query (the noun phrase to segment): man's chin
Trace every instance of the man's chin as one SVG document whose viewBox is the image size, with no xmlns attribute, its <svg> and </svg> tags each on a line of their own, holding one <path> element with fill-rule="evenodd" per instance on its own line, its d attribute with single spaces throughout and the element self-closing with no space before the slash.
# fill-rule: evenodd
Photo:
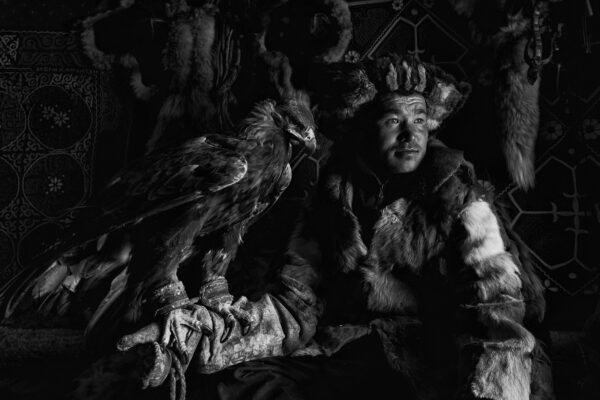
<svg viewBox="0 0 600 400">
<path fill-rule="evenodd" d="M 421 158 L 419 153 L 408 153 L 401 157 L 393 156 L 388 160 L 388 167 L 391 173 L 395 174 L 412 172 L 417 169 L 418 165 L 420 164 Z"/>
</svg>

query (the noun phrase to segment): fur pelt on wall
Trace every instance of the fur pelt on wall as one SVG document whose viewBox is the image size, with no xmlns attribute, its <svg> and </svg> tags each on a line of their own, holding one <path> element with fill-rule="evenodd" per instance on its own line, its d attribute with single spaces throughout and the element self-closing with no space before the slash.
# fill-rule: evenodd
<svg viewBox="0 0 600 400">
<path fill-rule="evenodd" d="M 172 21 L 164 54 L 163 64 L 170 78 L 168 93 L 160 109 L 155 127 L 151 137 L 147 144 L 147 152 L 152 152 L 156 147 L 161 136 L 166 132 L 171 122 L 188 118 L 192 129 L 197 129 L 201 132 L 214 130 L 215 105 L 211 95 L 211 91 L 213 87 L 214 73 L 212 58 L 212 51 L 215 38 L 215 18 L 216 8 L 210 3 L 194 10 L 183 1 L 173 1 L 167 11 L 167 17 Z"/>
<path fill-rule="evenodd" d="M 157 109 L 150 117 L 156 119 L 151 137 L 146 146 L 147 153 L 167 143 L 206 132 L 226 133 L 237 124 L 257 101 L 280 96 L 293 91 L 292 74 L 299 63 L 304 70 L 310 64 L 326 64 L 341 59 L 350 41 L 352 30 L 349 7 L 345 0 L 302 0 L 236 1 L 232 0 L 204 1 L 169 0 L 166 4 L 129 0 L 121 0 L 116 8 L 107 10 L 83 21 L 82 41 L 85 52 L 98 68 L 109 68 L 116 63 L 131 70 L 130 82 L 134 94 L 141 100 L 152 100 Z M 142 60 L 137 55 L 145 56 L 150 52 L 156 57 L 157 49 L 162 49 L 162 62 L 151 59 Z M 276 49 L 267 48 L 273 37 L 282 37 L 285 41 Z M 274 19 L 287 21 L 288 28 L 273 23 Z M 114 24 L 118 33 L 106 28 Z M 155 32 L 154 25 L 160 25 L 161 32 Z M 154 72 L 154 77 L 144 73 L 149 70 Z"/>
<path fill-rule="evenodd" d="M 510 53 L 499 67 L 495 82 L 495 100 L 498 117 L 498 129 L 508 170 L 513 179 L 521 188 L 526 189 L 533 187 L 535 180 L 535 146 L 539 125 L 539 95 L 540 77 L 532 84 L 528 82 L 527 77 L 528 66 L 523 59 L 524 49 L 527 43 L 527 38 L 522 36 L 513 39 L 509 46 Z"/>
<path fill-rule="evenodd" d="M 123 66 L 131 71 L 129 83 L 136 97 L 147 101 L 153 94 L 156 88 L 151 85 L 146 85 L 143 81 L 139 63 L 136 57 L 130 52 L 119 54 L 104 51 L 99 48 L 96 42 L 97 40 L 94 25 L 108 18 L 114 17 L 130 9 L 134 4 L 134 0 L 121 0 L 116 8 L 104 11 L 89 17 L 82 21 L 82 26 L 81 39 L 84 52 L 97 69 L 109 69 L 115 64 Z"/>
<path fill-rule="evenodd" d="M 315 63 L 333 63 L 341 60 L 352 38 L 352 24 L 349 6 L 345 0 L 304 0 L 290 2 L 289 14 L 295 16 L 295 20 L 290 21 L 289 28 L 283 31 L 283 40 L 290 42 L 285 48 L 292 58 L 305 57 Z"/>
<path fill-rule="evenodd" d="M 449 0 L 457 13 L 468 18 L 472 37 L 475 43 L 488 49 L 495 56 L 492 67 L 494 74 L 494 101 L 496 112 L 496 130 L 501 143 L 507 169 L 514 182 L 523 189 L 528 189 L 534 186 L 535 176 L 535 142 L 537 137 L 539 122 L 539 106 L 538 102 L 540 77 L 532 84 L 527 81 L 528 66 L 524 58 L 527 43 L 532 33 L 532 2 L 524 0 Z"/>
</svg>

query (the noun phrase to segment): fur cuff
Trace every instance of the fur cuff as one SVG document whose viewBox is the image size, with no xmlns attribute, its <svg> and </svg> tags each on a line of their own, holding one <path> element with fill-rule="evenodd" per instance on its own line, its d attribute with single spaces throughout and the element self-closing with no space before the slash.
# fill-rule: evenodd
<svg viewBox="0 0 600 400">
<path fill-rule="evenodd" d="M 472 393 L 478 398 L 498 400 L 529 400 L 530 396 L 531 375 L 532 369 L 531 353 L 534 347 L 535 339 L 531 335 L 519 345 L 508 345 L 504 343 L 498 343 L 484 344 L 484 351 L 477 364 L 471 386 Z"/>
</svg>

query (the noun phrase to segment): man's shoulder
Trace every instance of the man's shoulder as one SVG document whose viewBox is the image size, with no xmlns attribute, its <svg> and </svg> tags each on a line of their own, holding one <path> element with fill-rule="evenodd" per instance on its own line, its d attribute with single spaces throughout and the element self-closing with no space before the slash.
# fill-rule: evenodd
<svg viewBox="0 0 600 400">
<path fill-rule="evenodd" d="M 484 184 L 477 178 L 473 164 L 465 159 L 462 151 L 443 146 L 433 148 L 432 154 L 438 167 L 437 177 L 434 181 L 430 183 L 429 193 L 440 199 L 451 208 L 460 208 L 471 201 L 482 199 L 489 201 L 493 198 L 493 187 Z"/>
<path fill-rule="evenodd" d="M 426 158 L 421 168 L 421 179 L 426 193 L 435 193 L 448 186 L 465 185 L 471 185 L 476 183 L 476 179 L 474 169 L 472 164 L 466 160 L 462 151 L 445 146 L 440 142 L 436 141 L 429 144 Z"/>
</svg>

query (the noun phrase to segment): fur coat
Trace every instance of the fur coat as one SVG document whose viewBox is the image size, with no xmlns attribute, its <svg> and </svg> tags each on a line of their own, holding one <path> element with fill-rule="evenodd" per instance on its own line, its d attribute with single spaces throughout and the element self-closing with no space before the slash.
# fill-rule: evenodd
<svg viewBox="0 0 600 400">
<path fill-rule="evenodd" d="M 357 157 L 346 151 L 334 156 L 325 172 L 314 207 L 292 240 L 283 276 L 291 277 L 313 289 L 323 304 L 316 333 L 306 346 L 296 351 L 295 355 L 333 353 L 350 341 L 373 332 L 380 338 L 391 367 L 410 380 L 419 398 L 546 399 L 553 398 L 549 361 L 542 348 L 542 344 L 527 327 L 536 325 L 543 319 L 544 303 L 541 286 L 533 271 L 522 264 L 498 217 L 489 195 L 476 181 L 472 167 L 459 152 L 432 141 L 423 162 L 410 181 L 396 182 L 392 179 L 382 183 Z"/>
</svg>

